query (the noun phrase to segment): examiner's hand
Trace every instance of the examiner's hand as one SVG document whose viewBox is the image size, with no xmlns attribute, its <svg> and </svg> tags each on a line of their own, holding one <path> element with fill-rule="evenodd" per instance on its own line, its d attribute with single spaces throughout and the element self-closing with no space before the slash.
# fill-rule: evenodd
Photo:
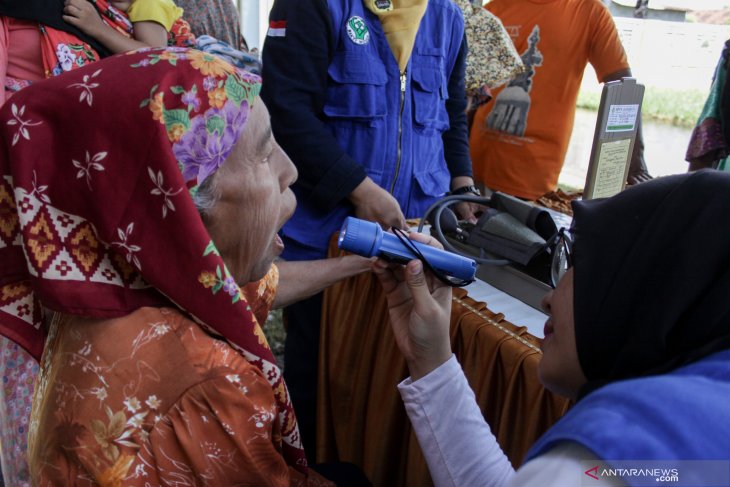
<svg viewBox="0 0 730 487">
<path fill-rule="evenodd" d="M 413 381 L 421 378 L 451 358 L 451 350 L 449 332 L 452 289 L 437 279 L 429 272 L 424 272 L 422 261 L 412 260 L 407 266 L 389 265 L 386 261 L 378 259 L 373 265 L 373 271 L 379 279 L 385 291 L 391 324 L 397 344 L 407 362 Z M 411 233 L 410 237 L 416 241 L 440 248 L 441 244 L 433 238 L 422 234 Z"/>
<path fill-rule="evenodd" d="M 355 188 L 349 198 L 355 207 L 355 216 L 362 219 L 379 223 L 383 228 L 388 229 L 392 227 L 403 229 L 407 228 L 405 218 L 397 201 L 391 194 L 376 184 L 370 178 L 366 178 L 362 183 Z"/>
</svg>

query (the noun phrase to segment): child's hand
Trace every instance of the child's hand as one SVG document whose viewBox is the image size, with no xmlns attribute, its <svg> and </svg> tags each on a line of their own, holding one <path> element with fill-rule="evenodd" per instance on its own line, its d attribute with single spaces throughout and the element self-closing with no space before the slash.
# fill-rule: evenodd
<svg viewBox="0 0 730 487">
<path fill-rule="evenodd" d="M 104 23 L 93 5 L 86 0 L 66 0 L 65 3 L 63 19 L 68 23 L 74 26 L 90 36 L 96 37 L 100 29 L 105 27 Z"/>
</svg>

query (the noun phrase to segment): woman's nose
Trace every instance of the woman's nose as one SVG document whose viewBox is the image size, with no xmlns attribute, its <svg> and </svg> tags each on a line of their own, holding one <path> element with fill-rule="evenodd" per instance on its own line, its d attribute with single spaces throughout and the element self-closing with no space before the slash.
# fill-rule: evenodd
<svg viewBox="0 0 730 487">
<path fill-rule="evenodd" d="M 553 293 L 555 291 L 549 291 L 543 298 L 540 305 L 542 310 L 547 314 L 551 314 L 551 304 Z"/>
</svg>

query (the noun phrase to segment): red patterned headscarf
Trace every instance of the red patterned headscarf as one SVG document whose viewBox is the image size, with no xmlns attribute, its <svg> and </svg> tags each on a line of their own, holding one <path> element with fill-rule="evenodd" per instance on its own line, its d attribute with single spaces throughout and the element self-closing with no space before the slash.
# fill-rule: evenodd
<svg viewBox="0 0 730 487">
<path fill-rule="evenodd" d="M 278 402 L 283 454 L 289 465 L 307 469 L 296 422 L 281 373 L 249 304 L 226 268 L 189 195 L 222 165 L 240 136 L 260 87 L 259 77 L 239 71 L 215 56 L 181 48 L 143 50 L 113 57 L 33 85 L 15 94 L 0 110 L 0 332 L 39 358 L 45 341 L 40 305 L 65 313 L 99 318 L 124 316 L 141 306 L 175 304 L 208 330 L 224 338 L 267 376 Z"/>
</svg>

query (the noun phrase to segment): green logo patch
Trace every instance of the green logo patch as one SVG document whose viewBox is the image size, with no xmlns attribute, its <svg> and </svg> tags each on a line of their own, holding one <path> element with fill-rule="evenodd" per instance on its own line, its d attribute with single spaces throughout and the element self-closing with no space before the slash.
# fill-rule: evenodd
<svg viewBox="0 0 730 487">
<path fill-rule="evenodd" d="M 364 45 L 368 43 L 370 38 L 370 33 L 364 19 L 358 16 L 351 16 L 347 22 L 346 27 L 348 35 L 352 42 L 359 45 Z"/>
</svg>

